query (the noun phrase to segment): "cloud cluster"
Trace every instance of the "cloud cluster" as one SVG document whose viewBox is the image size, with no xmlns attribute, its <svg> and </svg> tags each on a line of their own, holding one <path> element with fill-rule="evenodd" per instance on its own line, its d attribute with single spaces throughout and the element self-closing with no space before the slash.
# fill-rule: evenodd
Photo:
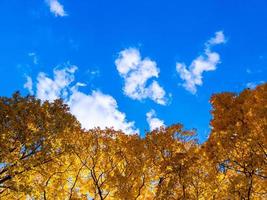
<svg viewBox="0 0 267 200">
<path fill-rule="evenodd" d="M 166 96 L 165 98 L 166 93 L 164 89 L 159 85 L 157 81 L 153 80 L 151 84 L 148 84 L 148 80 L 152 78 L 158 78 L 159 72 L 161 71 L 157 68 L 157 64 L 149 58 L 142 59 L 139 50 L 135 48 L 129 48 L 120 52 L 118 57 L 115 62 L 116 67 L 120 75 L 125 81 L 123 90 L 125 95 L 133 99 L 142 100 L 148 98 L 152 99 L 155 102 L 162 105 L 166 105 Z"/>
<path fill-rule="evenodd" d="M 71 113 L 78 119 L 83 127 L 87 129 L 98 127 L 103 128 L 112 127 L 116 130 L 121 130 L 128 134 L 139 133 L 139 129 L 135 128 L 134 122 L 127 121 L 125 113 L 119 111 L 118 105 L 115 99 L 111 96 L 94 90 L 87 94 L 78 89 L 86 84 L 79 83 L 74 84 L 75 74 L 78 68 L 75 66 L 70 66 L 61 69 L 55 68 L 53 71 L 53 76 L 51 79 L 47 74 L 40 72 L 37 76 L 36 86 L 34 85 L 31 77 L 27 76 L 27 81 L 23 86 L 32 94 L 43 101 L 47 100 L 51 102 L 56 99 L 61 98 L 69 105 Z M 155 79 L 159 77 L 160 72 L 156 62 L 147 57 L 143 59 L 139 50 L 135 48 L 128 48 L 120 51 L 115 63 L 117 70 L 124 81 L 123 93 L 127 96 L 136 100 L 150 99 L 158 104 L 163 105 L 167 104 L 166 92 Z M 225 43 L 226 39 L 222 31 L 215 32 L 215 36 L 208 40 L 205 44 L 205 48 L 202 54 L 192 61 L 188 68 L 184 63 L 176 62 L 176 71 L 184 82 L 183 87 L 194 95 L 197 91 L 197 86 L 203 85 L 203 73 L 209 71 L 213 71 L 220 62 L 220 55 L 212 50 L 213 46 Z M 146 119 L 149 125 L 151 131 L 160 127 L 165 127 L 164 121 L 156 117 L 156 113 L 152 108 L 146 115 Z M 65 16 L 66 14 L 60 3 L 56 0 L 45 0 L 50 6 L 50 10 L 57 16 Z M 255 83 L 248 83 L 246 87 L 255 88 Z M 99 74 L 99 70 L 90 72 L 92 76 Z M 35 52 L 28 55 L 35 57 Z"/>
<path fill-rule="evenodd" d="M 116 100 L 111 96 L 103 93 L 99 91 L 92 91 L 91 95 L 82 92 L 78 90 L 80 86 L 85 86 L 85 84 L 79 83 L 74 84 L 75 77 L 74 74 L 78 68 L 76 66 L 72 66 L 61 69 L 54 69 L 53 73 L 54 77 L 50 78 L 45 73 L 41 72 L 37 75 L 37 83 L 35 92 L 37 97 L 44 101 L 47 100 L 51 102 L 56 99 L 61 98 L 69 105 L 71 113 L 79 120 L 83 128 L 89 129 L 97 127 L 104 128 L 108 127 L 112 127 L 116 130 L 121 130 L 128 134 L 139 133 L 139 130 L 134 127 L 134 122 L 127 122 L 126 115 L 118 110 L 118 106 Z M 27 77 L 27 81 L 24 87 L 28 89 L 33 94 L 33 89 L 32 80 L 30 77 Z"/>
<path fill-rule="evenodd" d="M 153 110 L 151 110 L 147 113 L 146 114 L 147 123 L 149 124 L 150 130 L 151 131 L 161 127 L 165 127 L 164 121 L 159 119 L 159 118 L 156 117 L 156 113 L 155 110 L 151 109 Z"/>
<path fill-rule="evenodd" d="M 67 16 L 67 13 L 66 13 L 62 4 L 60 4 L 58 0 L 45 0 L 45 1 L 50 8 L 50 12 L 54 14 L 57 18 L 57 16 L 62 17 Z"/>
<path fill-rule="evenodd" d="M 203 75 L 202 77 L 203 72 L 212 71 L 216 69 L 217 64 L 221 63 L 220 62 L 220 55 L 217 53 L 211 50 L 211 46 L 222 44 L 226 42 L 226 40 L 222 31 L 219 31 L 215 33 L 215 37 L 211 38 L 205 45 L 206 47 L 203 54 L 198 57 L 194 60 L 192 62 L 190 66 L 188 67 L 183 63 L 179 63 L 181 62 L 176 63 L 176 70 L 179 74 L 181 79 L 184 80 L 183 87 L 194 95 L 197 91 L 197 86 L 201 86 L 203 83 L 202 78 L 203 80 Z"/>
</svg>

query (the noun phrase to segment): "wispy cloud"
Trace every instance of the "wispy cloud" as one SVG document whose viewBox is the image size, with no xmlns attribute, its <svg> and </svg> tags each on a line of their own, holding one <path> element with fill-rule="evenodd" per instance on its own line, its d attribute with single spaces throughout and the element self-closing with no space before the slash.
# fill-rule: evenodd
<svg viewBox="0 0 267 200">
<path fill-rule="evenodd" d="M 184 80 L 183 87 L 194 95 L 197 91 L 197 86 L 201 86 L 203 83 L 203 75 L 202 77 L 203 72 L 212 71 L 216 70 L 217 65 L 220 63 L 220 55 L 217 53 L 211 50 L 213 46 L 225 43 L 226 41 L 225 37 L 222 31 L 219 31 L 215 33 L 215 37 L 212 38 L 205 43 L 206 48 L 205 48 L 203 53 L 194 60 L 192 62 L 190 66 L 188 68 L 185 63 L 177 62 L 176 65 L 176 70 L 179 74 L 181 79 Z"/>
<path fill-rule="evenodd" d="M 246 83 L 246 87 L 250 89 L 254 89 L 259 85 L 264 83 L 264 81 L 257 81 L 255 82 L 250 82 Z"/>
<path fill-rule="evenodd" d="M 146 118 L 150 128 L 150 131 L 154 130 L 161 127 L 165 127 L 164 121 L 159 119 L 160 118 L 157 118 L 155 110 L 151 109 L 153 110 L 151 110 L 147 113 L 146 114 Z"/>
<path fill-rule="evenodd" d="M 62 4 L 60 4 L 58 0 L 45 0 L 45 1 L 48 5 L 50 8 L 50 12 L 54 14 L 57 18 L 57 16 L 62 17 L 67 16 L 67 13 L 66 13 Z"/>
<path fill-rule="evenodd" d="M 26 80 L 27 78 L 25 85 L 24 83 L 24 88 L 28 90 L 31 95 L 33 94 L 33 83 L 31 77 L 27 76 L 26 75 Z"/>
<path fill-rule="evenodd" d="M 37 77 L 37 84 L 35 88 L 33 88 L 32 82 L 31 78 L 27 77 L 27 81 L 25 85 L 24 85 L 31 93 L 35 93 L 37 97 L 43 101 L 47 100 L 51 102 L 56 99 L 61 98 L 69 105 L 71 113 L 79 120 L 81 124 L 84 128 L 89 129 L 97 127 L 104 128 L 108 127 L 112 127 L 116 130 L 121 130 L 128 134 L 139 133 L 139 130 L 134 127 L 134 122 L 128 122 L 125 114 L 119 110 L 116 100 L 112 96 L 105 94 L 100 91 L 92 91 L 90 95 L 79 91 L 79 87 L 86 86 L 82 83 L 74 83 L 75 77 L 74 75 L 76 70 L 79 69 L 75 66 L 70 66 L 62 69 L 54 69 L 53 74 L 54 78 L 51 78 L 43 72 L 40 72 Z"/>
<path fill-rule="evenodd" d="M 38 58 L 36 54 L 37 53 L 32 52 L 27 54 L 29 55 L 27 56 L 32 57 L 33 61 L 32 59 L 33 64 L 37 65 L 38 63 Z"/>
<path fill-rule="evenodd" d="M 165 90 L 159 84 L 156 80 L 153 80 L 151 84 L 147 85 L 147 81 L 152 78 L 158 78 L 160 70 L 157 68 L 157 64 L 149 58 L 142 58 L 138 49 L 134 48 L 129 48 L 120 52 L 118 57 L 115 62 L 118 71 L 120 75 L 125 81 L 123 90 L 125 95 L 133 99 L 140 100 L 148 98 L 152 99 L 155 102 L 162 105 L 165 105 L 167 100 L 165 96 L 166 94 Z"/>
<path fill-rule="evenodd" d="M 247 68 L 246 71 L 247 74 L 251 74 L 252 73 L 251 69 Z"/>
</svg>

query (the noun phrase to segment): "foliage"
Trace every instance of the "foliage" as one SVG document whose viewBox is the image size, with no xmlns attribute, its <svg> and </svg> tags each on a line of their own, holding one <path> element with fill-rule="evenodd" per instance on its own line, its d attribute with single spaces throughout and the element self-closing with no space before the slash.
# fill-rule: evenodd
<svg viewBox="0 0 267 200">
<path fill-rule="evenodd" d="M 185 130 L 181 124 L 176 124 L 166 128 L 160 128 L 146 134 L 144 138 L 137 135 L 126 135 L 122 132 L 111 129 L 102 130 L 98 128 L 91 130 L 83 130 L 77 121 L 69 112 L 68 107 L 59 100 L 52 102 L 41 102 L 32 96 L 22 97 L 19 93 L 15 93 L 11 98 L 1 97 L 0 103 L 0 199 L 107 199 L 148 199 L 179 199 L 183 200 L 212 199 L 267 199 L 267 83 L 252 90 L 245 90 L 239 94 L 228 93 L 216 94 L 211 99 L 212 109 L 211 132 L 209 139 L 203 144 L 198 144 L 194 131 Z"/>
</svg>

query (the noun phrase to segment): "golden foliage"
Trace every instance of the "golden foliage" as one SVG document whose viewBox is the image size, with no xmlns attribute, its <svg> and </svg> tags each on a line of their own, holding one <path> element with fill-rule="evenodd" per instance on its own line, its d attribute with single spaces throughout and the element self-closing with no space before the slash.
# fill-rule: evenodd
<svg viewBox="0 0 267 200">
<path fill-rule="evenodd" d="M 267 199 L 267 83 L 252 90 L 245 90 L 238 95 L 231 93 L 225 93 L 214 95 L 211 99 L 213 119 L 211 121 L 212 130 L 209 139 L 203 144 L 198 144 L 194 131 L 184 130 L 182 124 L 176 124 L 166 128 L 161 128 L 148 133 L 143 138 L 138 135 L 126 135 L 122 132 L 111 129 L 102 130 L 98 128 L 86 131 L 82 129 L 77 121 L 69 112 L 68 107 L 58 100 L 52 103 L 40 101 L 31 96 L 23 97 L 17 92 L 10 98 L 0 97 L 0 199 L 101 199 L 122 199 L 126 200 L 143 199 L 179 199 L 183 200 L 230 199 L 259 200 Z"/>
</svg>

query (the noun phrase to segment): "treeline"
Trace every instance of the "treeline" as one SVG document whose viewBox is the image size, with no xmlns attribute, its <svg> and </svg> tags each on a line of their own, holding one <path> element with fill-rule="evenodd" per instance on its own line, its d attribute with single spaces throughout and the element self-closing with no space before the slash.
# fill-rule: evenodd
<svg viewBox="0 0 267 200">
<path fill-rule="evenodd" d="M 88 130 L 83 130 L 75 117 L 70 114 L 67 106 L 62 101 L 57 100 L 52 103 L 43 102 L 31 96 L 23 97 L 17 92 L 10 98 L 0 97 L 0 199 L 63 199 L 112 199 L 116 200 L 121 199 L 129 200 L 136 199 L 157 199 L 170 200 L 174 199 L 187 200 L 207 199 L 234 200 L 267 199 L 267 84 L 263 84 L 252 90 L 246 89 L 241 94 L 223 93 L 214 95 L 211 99 L 212 108 L 211 133 L 207 141 L 203 145 L 197 142 L 195 132 L 190 130 L 184 130 L 182 125 L 178 124 L 148 132 L 144 138 L 137 135 L 126 135 L 121 132 L 110 129 L 102 130 L 98 129 Z"/>
</svg>

